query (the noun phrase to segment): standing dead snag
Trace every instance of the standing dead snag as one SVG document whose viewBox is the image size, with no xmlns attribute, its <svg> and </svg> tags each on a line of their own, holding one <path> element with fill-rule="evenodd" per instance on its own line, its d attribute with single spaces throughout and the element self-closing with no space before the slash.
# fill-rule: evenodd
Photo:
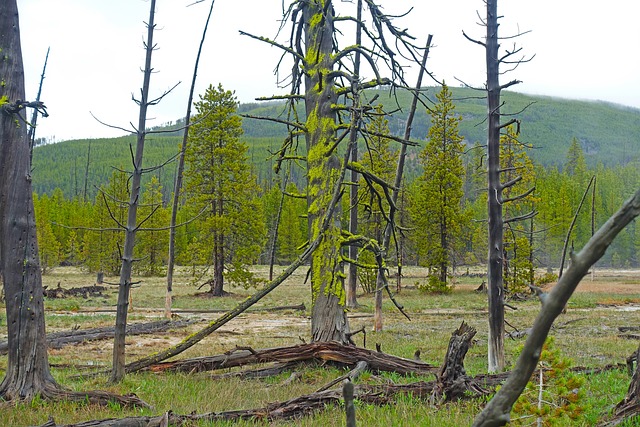
<svg viewBox="0 0 640 427">
<path fill-rule="evenodd" d="M 392 24 L 392 17 L 384 14 L 373 0 L 363 1 L 371 14 L 371 27 L 366 27 L 365 21 L 352 16 L 336 16 L 332 0 L 295 0 L 291 4 L 282 22 L 293 22 L 288 46 L 263 37 L 250 36 L 279 48 L 292 59 L 291 94 L 264 99 L 288 99 L 290 107 L 290 121 L 279 119 L 271 120 L 289 125 L 290 133 L 279 153 L 278 167 L 285 158 L 301 159 L 298 155 L 287 156 L 294 139 L 303 134 L 306 139 L 306 161 L 309 240 L 319 237 L 318 226 L 331 196 L 343 184 L 336 179 L 339 169 L 346 167 L 368 175 L 373 181 L 376 177 L 355 162 L 349 163 L 349 159 L 342 160 L 336 155 L 339 146 L 344 140 L 352 146 L 357 140 L 352 130 L 364 135 L 366 131 L 359 126 L 360 120 L 373 106 L 361 104 L 358 99 L 361 91 L 383 85 L 405 86 L 402 67 L 398 62 L 399 57 L 412 58 L 417 62 L 416 52 L 423 49 L 412 45 L 412 37 Z M 356 243 L 371 251 L 379 244 L 361 244 L 369 236 L 356 236 L 342 229 L 339 217 L 336 213 L 321 241 L 317 252 L 312 255 L 311 270 L 311 284 L 313 301 L 312 316 L 312 340 L 317 341 L 337 340 L 344 343 L 348 342 L 348 323 L 345 315 L 346 295 L 344 284 L 343 261 L 356 262 L 343 256 L 340 248 Z M 369 39 L 367 48 L 359 43 L 342 49 L 337 46 L 335 22 L 355 22 Z M 366 61 L 373 76 L 369 81 L 362 81 L 352 65 L 357 54 Z M 304 100 L 307 121 L 300 122 L 294 105 L 298 100 Z M 377 64 L 386 64 L 394 81 L 381 77 Z M 385 195 L 377 194 L 379 200 L 390 200 L 389 184 L 379 180 L 385 189 Z M 399 55 L 388 46 L 391 38 L 404 55 Z M 304 95 L 300 94 L 303 81 Z M 405 143 L 402 138 L 392 138 Z M 383 256 L 376 255 L 379 261 Z"/>
<path fill-rule="evenodd" d="M 498 0 L 485 0 L 486 8 L 486 18 L 483 24 L 486 28 L 485 42 L 472 39 L 463 32 L 464 36 L 469 40 L 484 47 L 485 51 L 487 79 L 486 86 L 483 90 L 487 92 L 488 116 L 487 120 L 488 188 L 488 287 L 489 323 L 488 368 L 489 372 L 503 371 L 505 365 L 504 352 L 504 285 L 503 280 L 504 246 L 503 237 L 504 231 L 503 204 L 509 200 L 503 200 L 503 191 L 519 182 L 521 177 L 502 183 L 500 175 L 504 172 L 500 166 L 500 141 L 501 131 L 517 121 L 513 119 L 505 123 L 501 122 L 501 91 L 520 82 L 516 79 L 501 85 L 499 79 L 501 74 L 500 65 L 507 64 L 512 71 L 521 63 L 529 61 L 530 59 L 512 60 L 513 56 L 522 50 L 514 46 L 512 50 L 507 50 L 501 57 L 499 52 L 500 44 L 497 5 Z M 523 198 L 533 190 L 522 195 L 511 199 Z M 518 219 L 529 218 L 531 214 Z M 517 34 L 511 38 L 521 35 Z"/>
<path fill-rule="evenodd" d="M 7 369 L 0 387 L 0 400 L 30 400 L 37 396 L 46 399 L 62 398 L 79 401 L 88 401 L 104 404 L 109 401 L 146 406 L 138 397 L 122 397 L 102 392 L 75 393 L 61 389 L 51 374 L 48 361 L 42 283 L 32 195 L 29 140 L 27 136 L 26 107 L 43 109 L 43 104 L 24 102 L 24 76 L 20 37 L 18 10 L 16 0 L 0 0 L 0 79 L 3 83 L 0 87 L 0 272 L 2 276 L 6 302 L 8 345 Z"/>
<path fill-rule="evenodd" d="M 151 0 L 149 20 L 147 24 L 147 39 L 144 45 L 146 51 L 143 83 L 140 99 L 132 98 L 139 106 L 138 126 L 135 130 L 137 137 L 135 155 L 131 146 L 131 154 L 133 163 L 127 221 L 126 225 L 118 224 L 125 232 L 124 248 L 122 254 L 122 263 L 120 271 L 120 277 L 116 316 L 115 332 L 113 352 L 113 365 L 110 380 L 117 383 L 123 379 L 125 372 L 125 347 L 126 327 L 130 292 L 132 284 L 132 268 L 134 260 L 134 249 L 136 234 L 140 226 L 137 221 L 137 213 L 141 191 L 142 174 L 151 171 L 142 168 L 145 141 L 147 133 L 146 129 L 147 107 L 158 104 L 171 90 L 165 92 L 156 99 L 149 99 L 150 78 L 152 73 L 151 60 L 153 51 L 156 47 L 153 42 L 155 8 L 156 0 Z"/>
<path fill-rule="evenodd" d="M 47 395 L 58 387 L 49 370 L 44 317 L 43 294 L 31 187 L 29 142 L 27 137 L 26 112 L 20 104 L 24 98 L 24 77 L 18 20 L 18 8 L 15 0 L 2 0 L 0 6 L 0 78 L 4 83 L 0 87 L 0 265 L 6 302 L 8 341 L 8 361 L 6 373 L 0 388 L 0 397 L 7 400 L 31 399 L 39 394 Z"/>
<path fill-rule="evenodd" d="M 473 425 L 486 427 L 506 425 L 510 420 L 511 408 L 522 392 L 534 371 L 539 359 L 545 340 L 554 321 L 560 314 L 582 278 L 588 273 L 590 267 L 600 259 L 619 232 L 623 229 L 640 214 L 640 190 L 638 190 L 596 233 L 578 254 L 571 254 L 572 261 L 570 266 L 551 291 L 542 299 L 542 307 L 536 319 L 514 369 L 503 386 L 480 414 L 476 418 Z"/>
</svg>

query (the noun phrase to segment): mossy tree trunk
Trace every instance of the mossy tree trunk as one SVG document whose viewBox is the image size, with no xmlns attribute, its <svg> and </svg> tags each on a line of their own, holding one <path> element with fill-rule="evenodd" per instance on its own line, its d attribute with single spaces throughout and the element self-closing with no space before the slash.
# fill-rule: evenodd
<svg viewBox="0 0 640 427">
<path fill-rule="evenodd" d="M 338 97 L 334 83 L 332 54 L 333 50 L 334 18 L 331 0 L 311 0 L 304 7 L 303 13 L 305 37 L 305 104 L 307 119 L 306 125 L 308 196 L 308 215 L 310 240 L 314 240 L 321 231 L 321 223 L 329 206 L 335 186 L 339 179 L 342 166 L 341 161 L 336 152 L 336 113 L 334 109 Z M 313 254 L 311 259 L 312 315 L 312 341 L 337 341 L 343 343 L 348 342 L 349 327 L 345 310 L 345 300 L 344 277 L 340 251 L 341 245 L 341 226 L 338 212 L 335 211 L 333 220 L 326 231 L 318 248 Z"/>
<path fill-rule="evenodd" d="M 26 112 L 18 103 L 25 99 L 23 66 L 20 40 L 18 10 L 16 0 L 1 0 L 0 5 L 0 80 L 4 81 L 0 88 L 0 188 L 0 265 L 6 301 L 8 344 L 8 357 L 5 377 L 0 386 L 0 397 L 7 400 L 24 399 L 28 400 L 38 395 L 45 397 L 58 387 L 49 370 L 45 329 L 42 283 L 35 223 L 30 172 L 30 152 L 27 134 Z"/>
</svg>

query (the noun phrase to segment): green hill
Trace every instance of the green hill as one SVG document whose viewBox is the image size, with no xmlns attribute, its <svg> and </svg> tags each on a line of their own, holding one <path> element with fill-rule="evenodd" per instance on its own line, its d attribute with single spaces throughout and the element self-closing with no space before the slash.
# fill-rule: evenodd
<svg viewBox="0 0 640 427">
<path fill-rule="evenodd" d="M 577 137 L 583 147 L 588 165 L 602 163 L 606 165 L 623 164 L 640 159 L 640 110 L 602 102 L 588 102 L 504 92 L 502 114 L 519 113 L 515 117 L 521 118 L 521 140 L 533 147 L 530 154 L 535 161 L 547 166 L 563 164 L 571 139 Z M 84 195 L 86 165 L 90 147 L 90 159 L 87 186 L 88 197 L 95 197 L 95 188 L 106 181 L 114 168 L 130 169 L 131 159 L 129 144 L 136 144 L 133 135 L 119 138 L 67 141 L 36 147 L 34 153 L 33 189 L 39 193 L 51 193 L 56 187 L 61 188 L 67 197 Z M 284 126 L 262 120 L 244 119 L 245 140 L 250 148 L 249 156 L 261 181 L 269 181 L 273 175 L 270 153 L 278 149 L 284 137 Z M 486 139 L 485 123 L 486 107 L 482 92 L 452 87 L 457 113 L 463 117 L 459 130 L 467 143 L 482 142 Z M 177 132 L 172 135 L 149 135 L 145 148 L 144 167 L 150 167 L 164 163 L 177 153 L 181 139 Z M 387 111 L 395 111 L 388 121 L 393 134 L 402 134 L 411 95 L 403 92 L 392 93 L 380 90 L 367 92 L 367 98 L 379 94 L 378 101 L 385 105 Z M 261 116 L 277 117 L 283 113 L 283 103 L 242 104 L 239 109 L 240 113 Z M 413 139 L 420 140 L 426 136 L 430 121 L 425 107 L 419 107 L 413 126 Z M 175 172 L 175 162 L 171 162 L 155 173 L 165 188 L 165 195 L 170 193 Z M 437 88 L 428 88 L 425 95 L 433 102 Z"/>
</svg>

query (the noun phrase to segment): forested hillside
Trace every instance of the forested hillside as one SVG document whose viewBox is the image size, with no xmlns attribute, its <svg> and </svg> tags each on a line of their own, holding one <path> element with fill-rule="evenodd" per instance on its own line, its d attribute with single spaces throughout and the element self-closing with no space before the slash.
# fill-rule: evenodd
<svg viewBox="0 0 640 427">
<path fill-rule="evenodd" d="M 535 162 L 544 166 L 561 166 L 573 137 L 577 138 L 584 151 L 586 163 L 592 167 L 600 163 L 606 166 L 623 165 L 638 160 L 640 156 L 637 138 L 640 133 L 640 110 L 606 103 L 570 100 L 505 92 L 503 96 L 507 113 L 514 112 L 522 119 L 520 139 L 531 147 L 529 154 Z M 105 183 L 114 167 L 126 169 L 130 163 L 129 143 L 135 142 L 133 136 L 121 138 L 67 141 L 37 147 L 34 153 L 33 183 L 35 192 L 51 194 L 55 188 L 61 188 L 66 197 L 84 196 L 86 165 L 89 157 L 87 194 L 90 199 L 96 195 L 95 187 Z M 270 154 L 278 149 L 284 137 L 284 125 L 253 119 L 243 119 L 244 141 L 249 145 L 249 156 L 261 183 L 268 185 L 273 176 Z M 452 88 L 456 113 L 462 116 L 460 131 L 466 144 L 481 143 L 487 138 L 483 121 L 486 114 L 486 104 L 480 93 L 469 89 Z M 145 155 L 145 166 L 161 165 L 176 155 L 181 139 L 177 132 L 172 136 L 165 134 L 149 136 Z M 385 105 L 387 111 L 398 110 L 397 102 L 402 110 L 395 111 L 389 119 L 390 133 L 401 134 L 411 94 L 398 91 L 394 95 L 388 91 L 369 91 L 367 97 L 379 96 L 378 101 Z M 282 113 L 283 104 L 271 102 L 242 104 L 238 110 L 241 114 L 276 117 Z M 429 117 L 426 108 L 422 107 L 417 112 L 413 128 L 413 139 L 421 141 L 425 139 L 429 126 Z M 166 195 L 171 187 L 175 170 L 175 163 L 169 163 L 157 173 Z M 414 155 L 410 155 L 409 176 L 416 175 L 415 148 Z M 436 88 L 427 88 L 426 93 L 431 102 L 435 98 Z"/>
</svg>

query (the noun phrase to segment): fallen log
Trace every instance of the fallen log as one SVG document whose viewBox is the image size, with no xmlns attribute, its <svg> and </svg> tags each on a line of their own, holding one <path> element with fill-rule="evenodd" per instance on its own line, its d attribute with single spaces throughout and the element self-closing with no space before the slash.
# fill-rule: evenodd
<svg viewBox="0 0 640 427">
<path fill-rule="evenodd" d="M 49 349 L 59 349 L 67 345 L 97 340 L 112 339 L 114 336 L 114 326 L 95 328 L 81 330 L 75 329 L 47 334 L 47 343 Z M 191 319 L 175 321 L 164 320 L 142 323 L 134 323 L 127 326 L 127 336 L 150 334 L 168 331 L 173 329 L 182 328 L 194 323 L 195 321 Z M 8 341 L 0 342 L 0 356 L 8 353 Z"/>
<path fill-rule="evenodd" d="M 278 420 L 282 420 L 298 418 L 324 409 L 328 406 L 340 405 L 343 401 L 343 390 L 326 390 L 294 398 L 286 401 L 271 403 L 264 407 L 255 409 L 237 410 L 199 414 L 178 415 L 170 412 L 154 417 L 131 417 L 120 419 L 97 420 L 76 424 L 68 424 L 63 427 L 153 427 L 181 425 L 201 421 L 233 421 L 248 420 L 272 422 Z M 415 398 L 420 398 L 426 400 L 430 398 L 436 385 L 436 381 L 425 382 L 422 381 L 408 384 L 362 385 L 354 386 L 354 396 L 361 404 L 382 405 L 392 402 L 397 396 L 410 394 Z M 483 386 L 493 388 L 502 383 L 507 377 L 508 373 L 502 373 L 493 375 L 481 375 L 472 379 Z M 51 420 L 40 427 L 62 427 Z M 478 397 L 469 395 L 469 398 Z"/>
<path fill-rule="evenodd" d="M 89 297 L 94 297 L 103 296 L 102 294 L 107 288 L 103 286 L 93 285 L 91 286 L 77 287 L 66 289 L 61 287 L 60 282 L 59 282 L 56 288 L 49 289 L 47 286 L 43 286 L 43 294 L 45 298 L 58 299 L 70 297 L 81 297 L 86 299 Z"/>
<path fill-rule="evenodd" d="M 367 363 L 371 371 L 379 371 L 394 372 L 404 375 L 423 375 L 434 374 L 438 368 L 424 362 L 399 357 L 354 346 L 348 346 L 333 342 L 317 342 L 308 344 L 267 349 L 257 351 L 250 348 L 239 348 L 221 355 L 194 358 L 154 364 L 146 369 L 156 372 L 202 372 L 260 363 L 281 363 L 311 361 L 317 361 L 342 365 L 353 369 L 360 360 Z"/>
</svg>

